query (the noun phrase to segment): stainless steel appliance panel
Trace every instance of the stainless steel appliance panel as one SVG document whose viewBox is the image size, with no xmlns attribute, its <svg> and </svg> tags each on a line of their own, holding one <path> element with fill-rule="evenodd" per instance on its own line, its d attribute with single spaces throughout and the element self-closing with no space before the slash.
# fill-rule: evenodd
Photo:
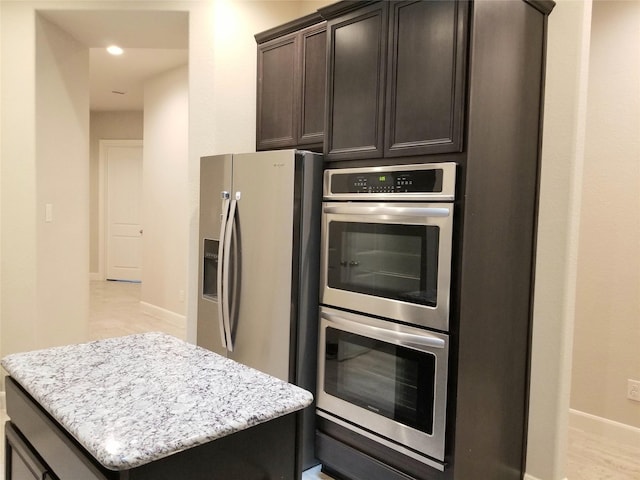
<svg viewBox="0 0 640 480">
<path fill-rule="evenodd" d="M 285 381 L 289 381 L 289 370 L 291 323 L 291 297 L 294 206 L 294 180 L 295 154 L 274 151 L 255 154 L 234 155 L 233 196 L 237 202 L 232 236 L 238 246 L 235 257 L 237 284 L 231 317 L 231 342 L 229 357 L 240 362 L 269 373 Z"/>
<path fill-rule="evenodd" d="M 198 344 L 315 393 L 317 365 L 317 335 L 319 275 L 319 245 L 323 160 L 321 154 L 292 150 L 282 150 L 245 154 L 207 157 L 202 160 L 200 261 L 218 274 L 207 279 L 201 273 L 198 318 Z M 303 411 L 300 436 L 303 467 L 308 468 L 318 463 L 314 456 L 315 413 L 313 409 Z"/>
<path fill-rule="evenodd" d="M 449 337 L 441 334 L 325 307 L 321 307 L 318 364 L 317 406 L 319 413 L 327 418 L 334 417 L 336 422 L 359 433 L 365 428 L 373 437 L 403 453 L 409 448 L 439 461 L 444 461 Z"/>
<path fill-rule="evenodd" d="M 433 164 L 405 165 L 347 168 L 343 169 L 329 169 L 324 172 L 323 187 L 324 199 L 334 201 L 407 201 L 411 202 L 426 201 L 453 201 L 455 197 L 456 164 L 452 162 Z M 440 179 L 436 188 L 418 188 L 413 183 L 407 186 L 407 181 L 412 182 L 411 174 L 416 172 L 431 173 Z M 334 182 L 333 176 L 342 177 L 352 177 L 360 188 L 352 188 L 344 189 L 336 188 L 341 182 Z M 379 179 L 376 185 L 367 182 L 371 177 Z"/>
<path fill-rule="evenodd" d="M 324 202 L 322 220 L 321 265 L 321 303 L 327 305 L 361 312 L 427 327 L 447 331 L 449 326 L 449 313 L 453 217 L 453 203 L 402 203 Z"/>
</svg>

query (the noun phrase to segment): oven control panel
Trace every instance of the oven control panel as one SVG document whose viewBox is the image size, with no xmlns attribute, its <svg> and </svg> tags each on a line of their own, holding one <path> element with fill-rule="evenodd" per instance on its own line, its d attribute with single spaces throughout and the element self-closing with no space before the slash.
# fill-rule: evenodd
<svg viewBox="0 0 640 480">
<path fill-rule="evenodd" d="M 440 163 L 346 168 L 324 170 L 323 199 L 328 200 L 341 200 L 402 201 L 406 200 L 417 201 L 453 201 L 455 197 L 455 182 L 457 165 L 453 161 Z"/>
<path fill-rule="evenodd" d="M 390 172 L 379 172 L 334 174 L 332 178 L 331 191 L 334 193 L 377 193 L 442 192 L 442 170 L 435 169 L 433 170 L 425 170 Z"/>
</svg>

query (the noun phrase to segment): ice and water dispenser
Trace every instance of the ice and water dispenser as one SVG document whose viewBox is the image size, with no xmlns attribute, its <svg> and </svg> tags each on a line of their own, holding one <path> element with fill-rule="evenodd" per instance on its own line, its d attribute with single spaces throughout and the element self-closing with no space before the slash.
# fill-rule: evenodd
<svg viewBox="0 0 640 480">
<path fill-rule="evenodd" d="M 206 298 L 217 301 L 217 280 L 218 256 L 219 240 L 204 239 L 203 258 L 203 272 L 202 295 Z"/>
</svg>

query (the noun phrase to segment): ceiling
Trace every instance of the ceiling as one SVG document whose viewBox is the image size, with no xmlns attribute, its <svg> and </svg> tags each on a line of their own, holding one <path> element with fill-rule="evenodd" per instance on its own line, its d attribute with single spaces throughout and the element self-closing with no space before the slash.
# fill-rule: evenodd
<svg viewBox="0 0 640 480">
<path fill-rule="evenodd" d="M 90 49 L 90 110 L 112 111 L 117 110 L 143 110 L 143 85 L 146 80 L 160 73 L 188 63 L 188 12 L 152 11 L 108 11 L 86 10 L 45 10 L 38 13 L 61 28 Z M 125 49 L 122 56 L 113 56 L 107 53 L 105 47 L 115 44 Z"/>
</svg>

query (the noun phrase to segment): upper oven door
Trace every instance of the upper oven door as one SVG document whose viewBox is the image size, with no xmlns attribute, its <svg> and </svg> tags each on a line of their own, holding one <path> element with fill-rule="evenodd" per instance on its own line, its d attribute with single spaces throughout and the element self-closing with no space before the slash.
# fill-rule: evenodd
<svg viewBox="0 0 640 480">
<path fill-rule="evenodd" d="M 321 303 L 431 328 L 447 331 L 449 323 L 449 296 L 451 269 L 453 203 L 388 203 L 324 202 L 323 207 L 322 236 Z"/>
</svg>

